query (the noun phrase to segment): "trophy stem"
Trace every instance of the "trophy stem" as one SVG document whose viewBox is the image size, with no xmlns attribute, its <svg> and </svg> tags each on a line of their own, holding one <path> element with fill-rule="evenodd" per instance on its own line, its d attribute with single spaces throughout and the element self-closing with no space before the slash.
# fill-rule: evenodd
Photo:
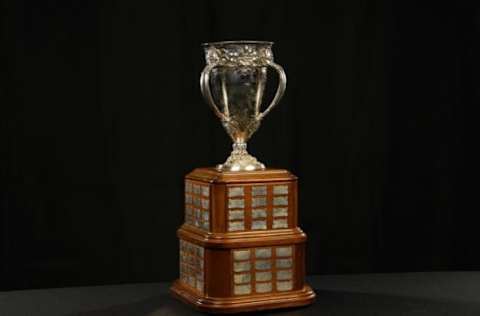
<svg viewBox="0 0 480 316">
<path fill-rule="evenodd" d="M 264 164 L 260 163 L 257 159 L 249 154 L 247 150 L 247 142 L 233 142 L 233 149 L 230 155 L 227 159 L 224 164 L 217 165 L 217 170 L 222 171 L 247 171 L 264 170 L 265 168 Z"/>
</svg>

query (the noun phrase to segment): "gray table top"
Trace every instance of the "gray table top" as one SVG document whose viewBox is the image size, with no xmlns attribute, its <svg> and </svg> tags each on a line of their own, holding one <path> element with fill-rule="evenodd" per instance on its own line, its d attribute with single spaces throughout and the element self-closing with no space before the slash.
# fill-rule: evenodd
<svg viewBox="0 0 480 316">
<path fill-rule="evenodd" d="M 480 315 L 480 272 L 419 272 L 415 273 L 337 275 L 312 276 L 307 279 L 317 293 L 317 301 L 310 307 L 266 312 L 262 312 L 263 315 L 394 315 Z M 169 283 L 134 284 L 16 291 L 0 292 L 0 316 L 35 315 L 45 316 L 68 315 L 98 316 L 103 315 L 143 315 L 148 316 L 171 315 L 202 315 L 171 298 L 168 292 Z"/>
</svg>

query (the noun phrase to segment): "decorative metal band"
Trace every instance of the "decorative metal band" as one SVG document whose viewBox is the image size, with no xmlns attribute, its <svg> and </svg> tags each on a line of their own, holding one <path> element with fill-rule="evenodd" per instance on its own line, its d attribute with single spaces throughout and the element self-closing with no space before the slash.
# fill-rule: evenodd
<svg viewBox="0 0 480 316">
<path fill-rule="evenodd" d="M 273 54 L 271 48 L 271 44 L 232 44 L 230 43 L 226 44 L 220 43 L 218 44 L 213 44 L 205 46 L 206 58 L 207 64 L 214 64 L 220 66 L 233 67 L 244 66 L 249 67 L 262 66 L 266 66 L 273 61 Z"/>
</svg>

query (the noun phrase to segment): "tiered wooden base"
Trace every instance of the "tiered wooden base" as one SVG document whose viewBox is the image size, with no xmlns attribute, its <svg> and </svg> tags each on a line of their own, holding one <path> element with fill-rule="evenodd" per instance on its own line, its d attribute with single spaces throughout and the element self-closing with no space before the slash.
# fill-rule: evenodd
<svg viewBox="0 0 480 316">
<path fill-rule="evenodd" d="M 285 170 L 271 170 L 237 173 L 219 172 L 211 168 L 193 170 L 186 178 L 186 222 L 177 232 L 180 242 L 180 278 L 171 286 L 171 292 L 175 297 L 199 310 L 215 313 L 233 313 L 308 305 L 314 301 L 316 295 L 311 288 L 304 283 L 305 269 L 304 264 L 306 235 L 297 225 L 297 178 Z"/>
</svg>

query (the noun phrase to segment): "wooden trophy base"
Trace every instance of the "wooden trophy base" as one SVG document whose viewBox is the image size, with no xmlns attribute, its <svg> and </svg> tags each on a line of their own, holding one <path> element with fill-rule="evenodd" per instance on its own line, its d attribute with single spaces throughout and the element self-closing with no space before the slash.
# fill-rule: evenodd
<svg viewBox="0 0 480 316">
<path fill-rule="evenodd" d="M 308 305 L 314 302 L 315 298 L 315 292 L 307 285 L 301 290 L 281 294 L 269 295 L 262 295 L 232 298 L 224 298 L 204 297 L 197 294 L 177 280 L 176 280 L 170 289 L 173 296 L 200 311 L 211 313 L 232 313 L 258 311 L 282 308 L 298 307 Z"/>
<path fill-rule="evenodd" d="M 173 296 L 199 310 L 214 313 L 234 313 L 301 306 L 311 304 L 315 298 L 315 292 L 304 282 L 305 272 L 305 249 L 306 235 L 297 225 L 297 178 L 286 170 L 271 169 L 251 172 L 220 172 L 212 168 L 199 168 L 187 175 L 185 181 L 185 222 L 176 232 L 180 242 L 180 278 L 170 287 Z"/>
</svg>

